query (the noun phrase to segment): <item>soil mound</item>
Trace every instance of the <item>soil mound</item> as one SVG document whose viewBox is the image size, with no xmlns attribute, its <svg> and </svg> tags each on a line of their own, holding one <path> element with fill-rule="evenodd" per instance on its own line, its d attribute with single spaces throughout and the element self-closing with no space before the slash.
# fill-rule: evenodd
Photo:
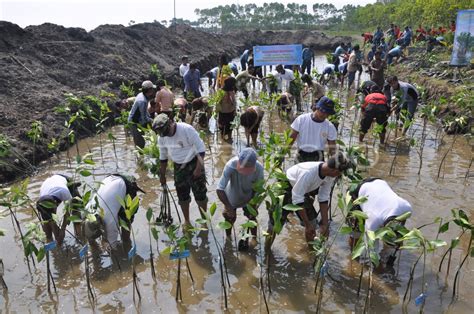
<svg viewBox="0 0 474 314">
<path fill-rule="evenodd" d="M 79 28 L 68 28 L 50 23 L 22 28 L 12 23 L 0 21 L 0 101 L 0 183 L 14 179 L 20 175 L 26 175 L 33 169 L 32 165 L 47 158 L 52 153 L 48 152 L 47 145 L 64 130 L 64 117 L 53 110 L 64 102 L 66 92 L 78 95 L 98 95 L 101 89 L 119 95 L 119 87 L 122 82 L 133 82 L 137 83 L 150 78 L 150 66 L 154 63 L 168 81 L 175 84 L 179 82 L 178 69 L 181 55 L 188 55 L 192 61 L 197 63 L 202 73 L 217 65 L 218 57 L 224 53 L 236 57 L 247 47 L 257 44 L 263 45 L 268 44 L 302 43 L 316 49 L 330 48 L 342 39 L 349 40 L 348 38 L 328 38 L 324 34 L 312 31 L 290 32 L 264 32 L 258 31 L 221 35 L 209 33 L 183 25 L 167 28 L 158 23 L 146 23 L 125 27 L 121 25 L 103 25 L 89 32 Z M 27 135 L 34 120 L 42 121 L 42 137 L 34 146 Z M 68 144 L 67 139 L 60 142 L 60 149 L 66 148 Z M 92 132 L 79 132 L 76 137 L 88 136 Z"/>
</svg>

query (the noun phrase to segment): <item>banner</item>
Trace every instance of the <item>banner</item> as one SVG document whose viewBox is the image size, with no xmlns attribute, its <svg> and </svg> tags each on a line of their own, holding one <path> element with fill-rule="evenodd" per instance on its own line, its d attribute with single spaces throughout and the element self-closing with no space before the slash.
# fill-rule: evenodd
<svg viewBox="0 0 474 314">
<path fill-rule="evenodd" d="M 282 64 L 283 65 L 302 65 L 302 45 L 300 44 L 298 45 L 282 45 L 260 46 L 253 46 L 254 64 L 255 66 L 274 65 Z"/>
<path fill-rule="evenodd" d="M 453 48 L 450 65 L 455 66 L 466 66 L 474 62 L 473 56 L 474 46 L 474 10 L 464 10 L 462 11 L 458 11 L 456 23 L 456 28 Z"/>
</svg>

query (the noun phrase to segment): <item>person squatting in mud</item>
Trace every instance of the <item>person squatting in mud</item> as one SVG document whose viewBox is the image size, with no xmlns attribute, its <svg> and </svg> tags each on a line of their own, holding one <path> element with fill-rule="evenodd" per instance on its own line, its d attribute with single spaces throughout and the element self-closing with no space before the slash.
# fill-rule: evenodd
<svg viewBox="0 0 474 314">
<path fill-rule="evenodd" d="M 39 198 L 36 203 L 36 208 L 38 211 L 40 220 L 42 221 L 42 228 L 45 233 L 47 242 L 52 242 L 54 237 L 58 245 L 61 245 L 64 239 L 67 226 L 70 222 L 68 218 L 72 215 L 77 216 L 80 208 L 79 207 L 81 203 L 78 188 L 81 184 L 73 181 L 70 177 L 64 175 L 56 174 L 46 179 L 42 184 L 40 190 Z M 52 215 L 57 215 L 57 209 L 61 203 L 64 203 L 62 222 L 59 227 Z M 81 235 L 80 223 L 74 223 L 74 226 L 76 237 Z"/>
<path fill-rule="evenodd" d="M 206 179 L 204 165 L 205 146 L 197 131 L 189 124 L 174 121 L 165 114 L 160 114 L 153 120 L 152 129 L 159 135 L 158 144 L 160 152 L 160 170 L 159 174 L 161 186 L 167 185 L 166 172 L 169 158 L 173 162 L 174 174 L 174 181 L 178 197 L 178 202 L 182 210 L 185 221 L 185 228 L 191 225 L 189 213 L 190 203 L 191 202 L 190 193 L 192 191 L 200 212 L 205 212 L 207 209 L 207 194 Z"/>
</svg>

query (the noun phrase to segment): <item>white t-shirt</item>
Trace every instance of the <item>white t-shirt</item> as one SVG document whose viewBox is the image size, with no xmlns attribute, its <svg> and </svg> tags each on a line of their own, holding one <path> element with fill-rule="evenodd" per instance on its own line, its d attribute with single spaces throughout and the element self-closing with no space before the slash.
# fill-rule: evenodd
<svg viewBox="0 0 474 314">
<path fill-rule="evenodd" d="M 181 64 L 179 67 L 179 72 L 181 77 L 185 77 L 184 76 L 189 69 L 189 64 L 183 65 L 185 64 Z"/>
<path fill-rule="evenodd" d="M 323 151 L 328 140 L 334 141 L 337 137 L 337 132 L 335 127 L 330 121 L 326 119 L 322 122 L 316 122 L 311 118 L 312 112 L 298 116 L 291 125 L 291 128 L 299 133 L 296 139 L 298 149 L 306 152 Z"/>
<path fill-rule="evenodd" d="M 118 214 L 121 207 L 119 200 L 123 200 L 126 195 L 126 185 L 124 181 L 121 177 L 112 175 L 105 178 L 102 182 L 95 196 L 92 197 L 87 206 L 89 212 L 95 212 L 94 209 L 96 205 L 96 197 L 98 204 L 98 208 L 95 210 L 99 213 L 104 212 L 103 223 L 104 221 L 107 242 L 113 247 L 115 247 L 119 241 L 120 229 Z"/>
<path fill-rule="evenodd" d="M 272 72 L 273 76 L 277 79 L 279 89 L 282 89 L 282 85 L 283 81 L 287 81 L 287 82 L 291 81 L 295 79 L 293 71 L 288 69 L 284 69 L 286 73 L 282 74 L 278 73 L 280 72 L 274 71 Z"/>
<path fill-rule="evenodd" d="M 192 126 L 186 123 L 177 122 L 176 125 L 176 131 L 173 136 L 159 137 L 158 142 L 160 153 L 160 160 L 166 160 L 171 159 L 174 163 L 183 164 L 190 162 L 197 154 L 205 152 L 205 146 L 198 133 Z"/>
<path fill-rule="evenodd" d="M 367 214 L 368 218 L 365 223 L 365 229 L 368 230 L 374 231 L 380 228 L 389 217 L 402 215 L 407 212 L 411 212 L 412 208 L 409 202 L 397 195 L 390 187 L 386 181 L 379 179 L 362 184 L 359 191 L 359 197 L 366 196 L 368 200 L 360 205 L 363 212 Z"/>
<path fill-rule="evenodd" d="M 320 178 L 320 169 L 322 166 L 323 162 L 303 162 L 290 167 L 286 172 L 287 177 L 292 186 L 292 203 L 295 205 L 304 202 L 304 195 L 319 188 L 318 197 L 318 202 L 324 202 L 329 201 L 330 192 L 335 178 L 329 177 Z"/>
<path fill-rule="evenodd" d="M 67 179 L 60 175 L 53 175 L 45 180 L 42 184 L 40 190 L 40 197 L 47 196 L 53 196 L 64 202 L 72 199 L 72 196 L 68 188 L 67 183 Z"/>
</svg>

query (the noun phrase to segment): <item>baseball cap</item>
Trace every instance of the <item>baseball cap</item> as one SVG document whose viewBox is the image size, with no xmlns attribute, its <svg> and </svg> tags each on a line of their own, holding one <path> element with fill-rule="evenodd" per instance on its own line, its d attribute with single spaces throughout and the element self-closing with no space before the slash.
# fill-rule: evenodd
<svg viewBox="0 0 474 314">
<path fill-rule="evenodd" d="M 249 175 L 255 172 L 256 168 L 257 156 L 257 154 L 255 150 L 251 148 L 245 148 L 239 153 L 237 165 L 237 171 L 241 174 L 245 175 Z"/>
<path fill-rule="evenodd" d="M 316 104 L 316 109 L 328 114 L 331 115 L 336 113 L 334 108 L 335 106 L 334 102 L 329 98 L 325 96 L 324 96 L 320 98 Z"/>
<path fill-rule="evenodd" d="M 161 113 L 153 120 L 152 127 L 153 130 L 158 133 L 162 133 L 167 128 L 169 128 L 170 122 L 168 115 Z"/>
<path fill-rule="evenodd" d="M 149 89 L 153 88 L 155 89 L 158 87 L 151 82 L 152 81 L 146 80 L 148 81 L 144 81 L 142 84 L 142 89 Z"/>
</svg>

